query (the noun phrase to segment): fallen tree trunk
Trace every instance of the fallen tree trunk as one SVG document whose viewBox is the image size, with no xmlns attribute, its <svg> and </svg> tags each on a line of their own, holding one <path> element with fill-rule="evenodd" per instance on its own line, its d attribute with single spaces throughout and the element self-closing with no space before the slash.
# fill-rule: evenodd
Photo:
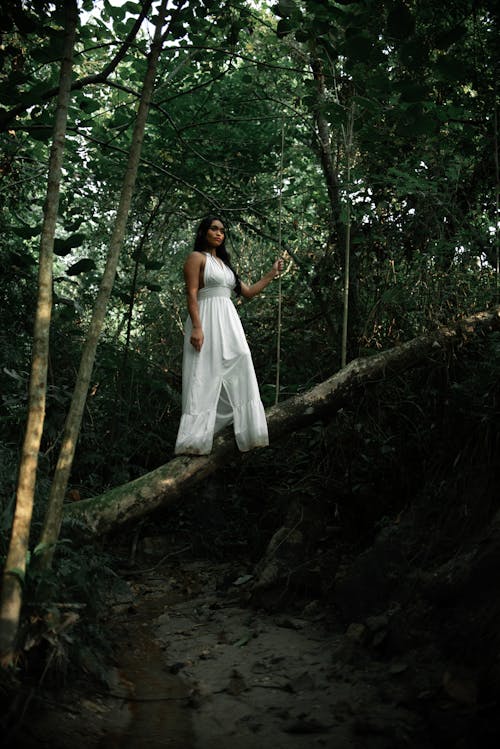
<svg viewBox="0 0 500 749">
<path fill-rule="evenodd" d="M 283 434 L 302 428 L 320 419 L 329 418 L 350 400 L 358 388 L 421 364 L 432 355 L 446 350 L 456 343 L 464 343 L 476 333 L 500 330 L 500 306 L 460 320 L 454 324 L 416 338 L 402 345 L 375 355 L 354 360 L 334 375 L 305 393 L 297 395 L 267 410 L 270 441 L 274 442 Z M 174 501 L 186 491 L 217 470 L 236 449 L 231 426 L 215 438 L 212 453 L 206 456 L 180 456 L 131 482 L 113 489 L 101 495 L 65 506 L 65 520 L 73 521 L 85 532 L 92 535 L 104 534 L 118 526 L 143 516 Z"/>
</svg>

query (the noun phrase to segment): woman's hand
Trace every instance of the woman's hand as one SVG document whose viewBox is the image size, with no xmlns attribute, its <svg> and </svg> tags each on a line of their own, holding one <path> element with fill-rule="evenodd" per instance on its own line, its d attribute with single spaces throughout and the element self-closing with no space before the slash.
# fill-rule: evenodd
<svg viewBox="0 0 500 749">
<path fill-rule="evenodd" d="M 190 339 L 190 342 L 197 352 L 200 352 L 204 341 L 204 336 L 203 331 L 201 327 L 193 327 Z"/>
<path fill-rule="evenodd" d="M 278 258 L 273 264 L 272 268 L 274 272 L 275 277 L 279 275 L 282 271 L 284 266 L 284 262 L 282 258 Z"/>
<path fill-rule="evenodd" d="M 241 293 L 244 298 L 250 299 L 261 293 L 261 291 L 269 285 L 282 271 L 284 266 L 284 262 L 282 258 L 278 258 L 273 264 L 271 269 L 258 281 L 250 286 L 247 286 L 245 283 L 241 282 Z"/>
</svg>

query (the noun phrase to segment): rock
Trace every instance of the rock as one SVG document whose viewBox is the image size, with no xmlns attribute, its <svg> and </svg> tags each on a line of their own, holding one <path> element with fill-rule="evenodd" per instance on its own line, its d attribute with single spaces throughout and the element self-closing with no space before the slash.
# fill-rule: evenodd
<svg viewBox="0 0 500 749">
<path fill-rule="evenodd" d="M 168 546 L 168 540 L 161 536 L 151 536 L 143 538 L 142 543 L 142 550 L 144 554 L 148 556 L 155 557 L 164 555 Z"/>
<path fill-rule="evenodd" d="M 461 677 L 446 671 L 443 676 L 442 684 L 443 688 L 447 695 L 457 702 L 467 705 L 476 705 L 478 697 L 478 687 L 476 682 L 473 678 Z"/>
<path fill-rule="evenodd" d="M 186 666 L 187 664 L 183 662 L 177 662 L 172 664 L 168 667 L 168 671 L 172 674 L 176 674 Z"/>
<path fill-rule="evenodd" d="M 337 671 L 338 666 L 344 667 L 358 665 L 364 662 L 367 656 L 366 652 L 359 642 L 359 641 L 351 638 L 346 635 L 341 641 L 338 647 L 332 652 L 332 660 L 335 668 Z"/>
<path fill-rule="evenodd" d="M 240 672 L 233 668 L 228 686 L 225 691 L 234 696 L 237 696 L 248 689 L 247 685 L 243 676 Z"/>
<path fill-rule="evenodd" d="M 387 615 L 383 614 L 368 617 L 365 622 L 370 632 L 375 633 L 387 628 L 389 624 L 389 619 Z"/>
<path fill-rule="evenodd" d="M 396 662 L 391 665 L 389 669 L 389 673 L 392 675 L 398 675 L 408 670 L 408 664 L 399 662 Z"/>
<path fill-rule="evenodd" d="M 346 633 L 346 637 L 356 643 L 361 644 L 366 643 L 367 635 L 367 629 L 365 625 L 361 623 L 351 623 L 347 629 Z"/>
<path fill-rule="evenodd" d="M 315 689 L 315 683 L 313 678 L 309 671 L 304 671 L 304 672 L 290 679 L 287 685 L 290 690 L 294 693 L 299 693 L 305 691 L 310 691 Z"/>
<path fill-rule="evenodd" d="M 275 624 L 280 627 L 296 630 L 301 630 L 308 626 L 309 622 L 305 620 L 292 617 L 285 617 L 287 616 L 275 619 Z"/>
<path fill-rule="evenodd" d="M 253 579 L 253 574 L 245 574 L 240 576 L 235 580 L 231 583 L 235 586 L 239 586 L 244 585 Z"/>
</svg>

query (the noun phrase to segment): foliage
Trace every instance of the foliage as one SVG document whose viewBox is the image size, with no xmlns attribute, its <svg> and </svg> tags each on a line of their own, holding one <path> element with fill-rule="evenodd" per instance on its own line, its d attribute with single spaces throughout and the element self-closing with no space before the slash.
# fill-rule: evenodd
<svg viewBox="0 0 500 749">
<path fill-rule="evenodd" d="M 41 572 L 37 564 L 37 557 L 42 549 L 38 545 L 29 556 L 26 573 L 23 577 L 24 597 L 23 625 L 19 635 L 20 644 L 18 672 L 44 681 L 45 685 L 50 683 L 61 684 L 69 677 L 80 671 L 87 672 L 97 679 L 106 682 L 107 660 L 111 656 L 113 643 L 105 626 L 105 619 L 110 600 L 113 596 L 123 591 L 124 584 L 113 570 L 114 560 L 111 555 L 91 545 L 76 546 L 66 538 L 58 542 L 58 553 L 52 570 Z"/>
</svg>

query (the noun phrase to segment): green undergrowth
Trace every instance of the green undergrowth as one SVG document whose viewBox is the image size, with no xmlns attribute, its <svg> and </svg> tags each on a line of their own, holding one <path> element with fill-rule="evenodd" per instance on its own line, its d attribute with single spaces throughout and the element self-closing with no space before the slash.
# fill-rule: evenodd
<svg viewBox="0 0 500 749">
<path fill-rule="evenodd" d="M 125 582 L 115 573 L 116 559 L 96 544 L 76 544 L 68 538 L 58 542 L 52 569 L 40 570 L 38 563 L 38 549 L 29 554 L 26 573 L 22 580 L 23 601 L 15 664 L 9 671 L 1 671 L 0 688 L 5 705 L 11 705 L 3 714 L 0 724 L 2 731 L 8 733 L 20 718 L 26 706 L 49 689 L 63 688 L 74 680 L 82 677 L 105 686 L 107 682 L 114 644 L 112 636 L 105 623 L 110 598 L 125 587 Z"/>
</svg>

